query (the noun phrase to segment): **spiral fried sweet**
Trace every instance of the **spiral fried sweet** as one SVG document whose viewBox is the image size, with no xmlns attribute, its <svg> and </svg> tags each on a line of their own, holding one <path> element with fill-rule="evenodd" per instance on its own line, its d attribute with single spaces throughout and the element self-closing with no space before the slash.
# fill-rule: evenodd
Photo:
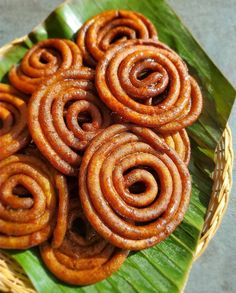
<svg viewBox="0 0 236 293">
<path fill-rule="evenodd" d="M 54 247 L 60 246 L 65 234 L 68 209 L 67 210 L 68 195 L 66 182 L 64 176 L 58 173 L 44 162 L 40 159 L 34 156 L 22 155 L 13 155 L 0 162 L 0 248 L 15 249 L 24 249 L 35 246 L 47 240 L 54 229 L 53 240 Z"/>
<path fill-rule="evenodd" d="M 188 165 L 190 158 L 191 150 L 189 138 L 186 130 L 184 129 L 172 134 L 162 134 L 156 133 L 161 137 L 162 137 L 167 145 L 176 151 L 182 160 Z"/>
<path fill-rule="evenodd" d="M 55 73 L 59 70 L 66 70 L 72 68 L 78 69 L 82 63 L 82 57 L 80 51 L 76 45 L 76 44 L 69 40 L 57 39 L 46 39 L 48 40 L 41 41 L 32 47 L 26 54 L 22 60 L 19 66 L 15 66 L 10 70 L 9 74 L 9 78 L 12 85 L 19 90 L 24 93 L 28 94 L 32 94 L 42 82 L 44 78 L 49 76 Z"/>
<path fill-rule="evenodd" d="M 159 137 L 163 138 L 166 144 L 177 152 L 181 159 L 188 165 L 190 158 L 191 152 L 191 148 L 189 138 L 186 130 L 184 129 L 181 130 L 173 133 L 162 133 L 158 132 L 158 129 L 152 128 L 152 129 Z M 127 120 L 120 116 L 116 113 L 112 112 L 111 114 L 112 118 L 112 124 L 120 124 L 127 123 Z"/>
<path fill-rule="evenodd" d="M 1 160 L 13 154 L 28 144 L 30 140 L 30 136 L 28 130 L 26 122 L 27 112 L 27 106 L 23 98 L 11 87 L 5 84 L 0 84 L 0 160 Z"/>
<path fill-rule="evenodd" d="M 53 249 L 50 244 L 46 242 L 40 246 L 40 250 L 43 261 L 51 272 L 59 279 L 67 283 L 75 285 L 85 285 L 98 282 L 110 276 L 113 272 L 117 271 L 125 260 L 128 254 L 128 251 L 117 248 L 110 244 L 99 236 L 88 223 L 82 211 L 78 200 L 73 199 L 70 203 L 67 232 L 64 240 L 61 246 L 57 249 Z"/>
<path fill-rule="evenodd" d="M 69 175 L 76 175 L 81 161 L 81 151 L 83 151 L 91 139 L 110 124 L 110 118 L 109 111 L 97 96 L 93 82 L 95 72 L 88 68 L 78 70 L 72 70 L 60 72 L 56 74 L 45 82 L 34 94 L 31 98 L 29 104 L 29 110 L 28 121 L 30 132 L 34 141 L 41 152 L 51 163 L 53 166 L 63 173 Z"/>
<path fill-rule="evenodd" d="M 162 43 L 150 40 L 131 40 L 114 46 L 109 50 L 105 54 L 98 64 L 96 70 L 96 87 L 101 98 L 108 107 L 113 111 L 117 113 L 130 122 L 143 126 L 158 128 L 158 132 L 166 133 L 171 132 L 175 132 L 190 125 L 197 119 L 201 112 L 202 106 L 202 97 L 201 92 L 197 83 L 189 74 L 186 66 L 182 59 L 172 50 Z"/>
<path fill-rule="evenodd" d="M 171 234 L 183 218 L 189 203 L 191 188 L 190 176 L 185 164 L 174 151 L 167 146 L 152 130 L 132 125 L 115 124 L 109 127 L 98 136 L 92 140 L 83 157 L 79 175 L 79 193 L 84 212 L 94 229 L 103 237 L 116 246 L 125 249 L 138 250 L 150 247 L 161 241 Z"/>
<path fill-rule="evenodd" d="M 86 64 L 95 68 L 97 61 L 101 59 L 106 51 L 115 43 L 116 44 L 129 39 L 157 39 L 157 32 L 153 24 L 143 15 L 139 13 L 131 11 L 121 10 L 110 10 L 97 15 L 88 20 L 80 29 L 77 36 L 77 43 L 81 51 Z"/>
</svg>

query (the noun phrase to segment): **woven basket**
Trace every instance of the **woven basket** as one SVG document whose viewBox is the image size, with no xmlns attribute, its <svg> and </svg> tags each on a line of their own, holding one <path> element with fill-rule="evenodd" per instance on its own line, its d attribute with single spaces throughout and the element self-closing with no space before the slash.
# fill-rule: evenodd
<svg viewBox="0 0 236 293">
<path fill-rule="evenodd" d="M 219 143 L 215 153 L 215 161 L 216 165 L 213 177 L 214 181 L 212 193 L 208 209 L 202 234 L 198 244 L 197 250 L 195 255 L 195 259 L 199 257 L 204 251 L 220 225 L 228 204 L 230 191 L 232 184 L 232 174 L 233 158 L 232 139 L 231 132 L 228 126 L 227 126 L 222 136 L 220 143 Z M 0 292 L 29 293 L 35 293 L 33 286 L 21 267 L 16 262 L 3 252 L 0 252 Z"/>
</svg>

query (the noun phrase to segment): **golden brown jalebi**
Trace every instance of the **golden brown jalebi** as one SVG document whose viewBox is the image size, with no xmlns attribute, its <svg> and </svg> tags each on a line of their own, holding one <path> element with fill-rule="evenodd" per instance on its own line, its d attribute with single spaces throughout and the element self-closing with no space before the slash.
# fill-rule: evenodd
<svg viewBox="0 0 236 293">
<path fill-rule="evenodd" d="M 98 282 L 110 276 L 113 272 L 117 271 L 125 260 L 128 254 L 128 250 L 122 250 L 113 246 L 99 236 L 89 224 L 82 211 L 78 200 L 74 199 L 70 201 L 70 206 L 67 232 L 64 240 L 61 246 L 57 249 L 53 249 L 50 244 L 46 242 L 40 246 L 40 250 L 43 261 L 52 273 L 61 280 L 67 283 L 75 285 L 85 285 Z"/>
<path fill-rule="evenodd" d="M 171 134 L 161 134 L 157 133 L 159 136 L 163 138 L 167 145 L 174 149 L 178 154 L 183 161 L 188 165 L 190 158 L 191 152 L 191 148 L 189 138 L 186 130 L 184 129 L 183 129 L 178 132 Z"/>
<path fill-rule="evenodd" d="M 77 36 L 77 43 L 81 51 L 86 64 L 95 68 L 97 61 L 101 59 L 106 51 L 115 43 L 119 43 L 129 39 L 147 39 L 152 38 L 157 40 L 157 32 L 153 24 L 143 15 L 139 13 L 131 11 L 121 10 L 109 10 L 111 11 L 106 11 L 93 17 L 84 23 L 84 24 L 80 29 Z"/>
<path fill-rule="evenodd" d="M 19 66 L 12 68 L 9 73 L 9 78 L 12 85 L 19 90 L 24 93 L 28 94 L 32 94 L 42 82 L 44 78 L 49 76 L 55 73 L 59 70 L 64 70 L 72 68 L 77 69 L 81 66 L 82 62 L 82 57 L 80 52 L 76 44 L 69 40 L 57 39 L 49 39 L 47 40 L 41 41 L 32 47 L 26 54 L 22 60 Z"/>
<path fill-rule="evenodd" d="M 189 138 L 186 130 L 184 129 L 180 129 L 182 130 L 172 133 L 159 133 L 157 129 L 152 128 L 152 129 L 159 137 L 163 138 L 167 145 L 174 149 L 179 155 L 182 160 L 188 165 L 190 158 L 191 152 L 191 148 Z M 117 114 L 117 113 L 113 112 L 111 114 L 112 120 L 112 124 L 119 124 L 128 123 L 127 120 Z"/>
<path fill-rule="evenodd" d="M 157 29 L 143 14 L 127 10 L 108 10 L 87 20 L 78 31 L 75 42 L 64 39 L 49 39 L 39 42 L 28 51 L 19 64 L 10 69 L 9 78 L 12 87 L 0 83 L 0 249 L 25 249 L 39 245 L 41 257 L 46 267 L 60 280 L 71 285 L 88 285 L 104 280 L 119 269 L 132 249 L 136 251 L 151 247 L 167 238 L 182 221 L 189 205 L 191 190 L 191 179 L 187 166 L 190 160 L 191 145 L 186 128 L 196 121 L 202 110 L 202 94 L 198 83 L 189 73 L 187 66 L 180 56 L 166 45 L 158 41 Z"/>
<path fill-rule="evenodd" d="M 94 71 L 85 67 L 78 70 L 72 70 L 60 72 L 56 74 L 45 82 L 34 94 L 31 98 L 29 104 L 29 112 L 28 121 L 30 132 L 34 141 L 41 152 L 51 163 L 53 166 L 63 173 L 69 175 L 77 175 L 78 169 L 81 159 L 81 151 L 83 151 L 91 139 L 110 124 L 110 116 L 109 111 L 97 96 L 93 83 L 94 77 Z"/>
<path fill-rule="evenodd" d="M 28 144 L 30 140 L 30 136 L 28 130 L 26 122 L 27 116 L 27 106 L 24 100 L 15 89 L 8 85 L 0 83 L 0 160 L 1 160 L 13 154 Z"/>
<path fill-rule="evenodd" d="M 191 187 L 190 175 L 185 164 L 174 151 L 167 146 L 152 130 L 132 125 L 125 125 L 117 124 L 109 127 L 91 141 L 82 159 L 79 176 L 79 190 L 82 206 L 86 216 L 93 227 L 100 235 L 116 246 L 125 249 L 138 250 L 153 246 L 170 235 L 182 220 L 187 209 L 190 197 Z"/>
<path fill-rule="evenodd" d="M 96 70 L 96 86 L 100 97 L 108 107 L 128 121 L 139 125 L 158 128 L 158 132 L 166 133 L 177 131 L 192 124 L 197 119 L 201 112 L 202 106 L 202 97 L 201 92 L 197 83 L 189 74 L 186 66 L 182 59 L 173 51 L 165 45 L 159 42 L 151 40 L 128 40 L 130 41 L 120 43 L 108 50 L 98 64 Z"/>
<path fill-rule="evenodd" d="M 67 185 L 64 176 L 59 174 L 56 170 L 52 168 L 42 160 L 34 156 L 24 155 L 13 155 L 0 162 L 0 248 L 17 249 L 23 249 L 38 245 L 48 239 L 53 231 L 53 243 L 54 247 L 60 246 L 65 235 L 68 211 L 68 194 Z"/>
</svg>

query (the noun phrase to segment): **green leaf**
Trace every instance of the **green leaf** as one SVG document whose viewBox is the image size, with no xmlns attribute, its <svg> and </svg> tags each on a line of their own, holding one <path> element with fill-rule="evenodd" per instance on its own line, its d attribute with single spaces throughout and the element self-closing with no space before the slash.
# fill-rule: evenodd
<svg viewBox="0 0 236 293">
<path fill-rule="evenodd" d="M 66 285 L 57 280 L 45 268 L 39 258 L 37 248 L 23 252 L 11 252 L 10 254 L 22 265 L 38 292 L 42 293 L 79 292 L 127 292 L 181 292 L 183 288 L 192 263 L 197 244 L 203 225 L 212 187 L 211 173 L 214 169 L 213 154 L 229 116 L 235 97 L 235 90 L 215 66 L 164 0 L 71 0 L 61 5 L 41 24 L 21 42 L 5 49 L 0 56 L 0 80 L 7 81 L 6 75 L 12 65 L 20 60 L 28 48 L 40 40 L 53 37 L 69 38 L 73 39 L 77 30 L 86 19 L 106 9 L 129 9 L 141 12 L 149 18 L 155 25 L 159 33 L 159 39 L 177 51 L 187 63 L 191 73 L 200 83 L 204 97 L 204 109 L 199 121 L 187 129 L 191 139 L 192 149 L 190 168 L 193 184 L 191 202 L 183 222 L 169 238 L 152 248 L 136 253 L 132 253 L 120 270 L 111 277 L 97 284 L 91 286 L 75 287 Z"/>
</svg>

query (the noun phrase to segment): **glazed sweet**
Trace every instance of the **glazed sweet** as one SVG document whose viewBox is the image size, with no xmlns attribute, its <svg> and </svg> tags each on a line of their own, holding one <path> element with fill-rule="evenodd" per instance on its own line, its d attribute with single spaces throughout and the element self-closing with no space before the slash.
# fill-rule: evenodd
<svg viewBox="0 0 236 293">
<path fill-rule="evenodd" d="M 186 130 L 184 129 L 172 134 L 161 134 L 157 132 L 158 136 L 159 136 L 164 139 L 165 143 L 170 147 L 175 150 L 183 161 L 188 165 L 189 161 L 190 161 L 191 149 L 189 138 Z"/>
<path fill-rule="evenodd" d="M 44 78 L 49 76 L 55 73 L 59 70 L 66 70 L 72 68 L 76 69 L 80 68 L 82 63 L 82 59 L 81 54 L 77 46 L 72 41 L 63 39 L 47 39 L 49 40 L 40 41 L 30 49 L 28 51 L 18 66 L 14 66 L 9 73 L 9 78 L 12 85 L 20 91 L 26 94 L 32 94 L 42 82 Z"/>
<path fill-rule="evenodd" d="M 121 10 L 110 10 L 99 14 L 91 18 L 83 24 L 78 33 L 76 42 L 81 51 L 86 65 L 93 67 L 95 67 L 98 61 L 103 57 L 105 52 L 113 45 L 130 39 L 147 39 L 152 38 L 157 40 L 157 32 L 153 24 L 143 15 L 139 13 L 133 11 Z"/>
<path fill-rule="evenodd" d="M 88 147 L 82 159 L 79 175 L 79 193 L 82 206 L 86 216 L 93 227 L 98 233 L 114 245 L 123 249 L 138 250 L 150 247 L 163 240 L 171 234 L 183 219 L 189 203 L 191 190 L 191 179 L 186 165 L 173 150 L 168 147 L 152 130 L 132 125 L 115 124 L 109 127 L 93 140 Z"/>
<path fill-rule="evenodd" d="M 0 249 L 24 249 L 39 246 L 41 257 L 46 267 L 56 278 L 70 285 L 80 286 L 93 284 L 108 278 L 121 267 L 131 250 L 137 251 L 151 247 L 166 239 L 183 220 L 189 204 L 191 193 L 191 178 L 187 167 L 190 161 L 191 147 L 186 128 L 197 120 L 202 110 L 202 94 L 197 81 L 190 75 L 187 65 L 179 55 L 158 39 L 156 28 L 144 15 L 133 11 L 121 10 L 108 10 L 88 19 L 77 32 L 75 42 L 64 39 L 48 39 L 37 43 L 26 53 L 21 62 L 10 70 L 9 80 L 14 87 L 0 84 Z"/>
<path fill-rule="evenodd" d="M 114 272 L 118 270 L 125 260 L 128 254 L 128 251 L 119 249 L 110 244 L 98 235 L 89 224 L 82 211 L 78 200 L 72 199 L 70 203 L 67 232 L 62 244 L 59 248 L 56 249 L 51 246 L 49 242 L 46 242 L 40 246 L 40 250 L 42 258 L 48 269 L 59 279 L 69 284 L 76 285 L 86 285 L 98 282 L 110 276 Z"/>
<path fill-rule="evenodd" d="M 15 153 L 27 145 L 30 141 L 30 137 L 26 122 L 27 116 L 27 106 L 25 101 L 23 97 L 12 87 L 8 85 L 0 83 L 0 160 L 1 160 Z"/>
<path fill-rule="evenodd" d="M 201 113 L 202 112 L 203 102 L 202 94 L 200 88 L 198 84 L 194 78 L 190 76 L 191 92 L 190 97 L 191 97 L 188 103 L 181 113 L 177 118 L 168 123 L 157 128 L 158 132 L 163 134 L 166 133 L 178 131 L 191 125 L 197 120 Z"/>
<path fill-rule="evenodd" d="M 13 155 L 0 162 L 0 232 L 0 248 L 15 249 L 26 249 L 37 245 L 45 241 L 54 233 L 53 238 L 54 247 L 60 246 L 65 234 L 65 228 L 67 220 L 68 208 L 68 194 L 66 182 L 64 177 L 58 173 L 38 157 L 31 155 Z"/>
<path fill-rule="evenodd" d="M 202 106 L 202 96 L 197 82 L 189 75 L 187 67 L 181 58 L 173 51 L 165 45 L 160 42 L 149 40 L 131 40 L 129 41 L 120 43 L 107 51 L 96 67 L 96 86 L 100 97 L 109 108 L 128 121 L 143 126 L 157 128 L 161 133 L 175 132 L 190 125 L 197 119 L 201 112 Z"/>
<path fill-rule="evenodd" d="M 157 130 L 159 129 L 152 128 L 153 131 L 161 138 L 163 138 L 166 144 L 177 152 L 181 159 L 188 165 L 188 164 L 190 160 L 191 151 L 191 147 L 188 135 L 186 130 L 182 129 L 176 132 L 170 133 L 161 133 Z M 117 113 L 113 112 L 111 114 L 112 120 L 112 124 L 120 124 L 127 123 L 127 120 L 117 114 Z"/>
<path fill-rule="evenodd" d="M 110 125 L 110 112 L 98 97 L 93 83 L 94 79 L 94 71 L 88 68 L 82 68 L 79 70 L 72 70 L 59 72 L 49 79 L 34 93 L 29 102 L 29 108 L 28 123 L 30 132 L 35 143 L 43 155 L 49 160 L 51 164 L 61 172 L 65 174 L 74 176 L 78 173 L 78 169 L 81 159 L 81 153 L 86 147 L 89 141 L 103 129 Z"/>
</svg>

